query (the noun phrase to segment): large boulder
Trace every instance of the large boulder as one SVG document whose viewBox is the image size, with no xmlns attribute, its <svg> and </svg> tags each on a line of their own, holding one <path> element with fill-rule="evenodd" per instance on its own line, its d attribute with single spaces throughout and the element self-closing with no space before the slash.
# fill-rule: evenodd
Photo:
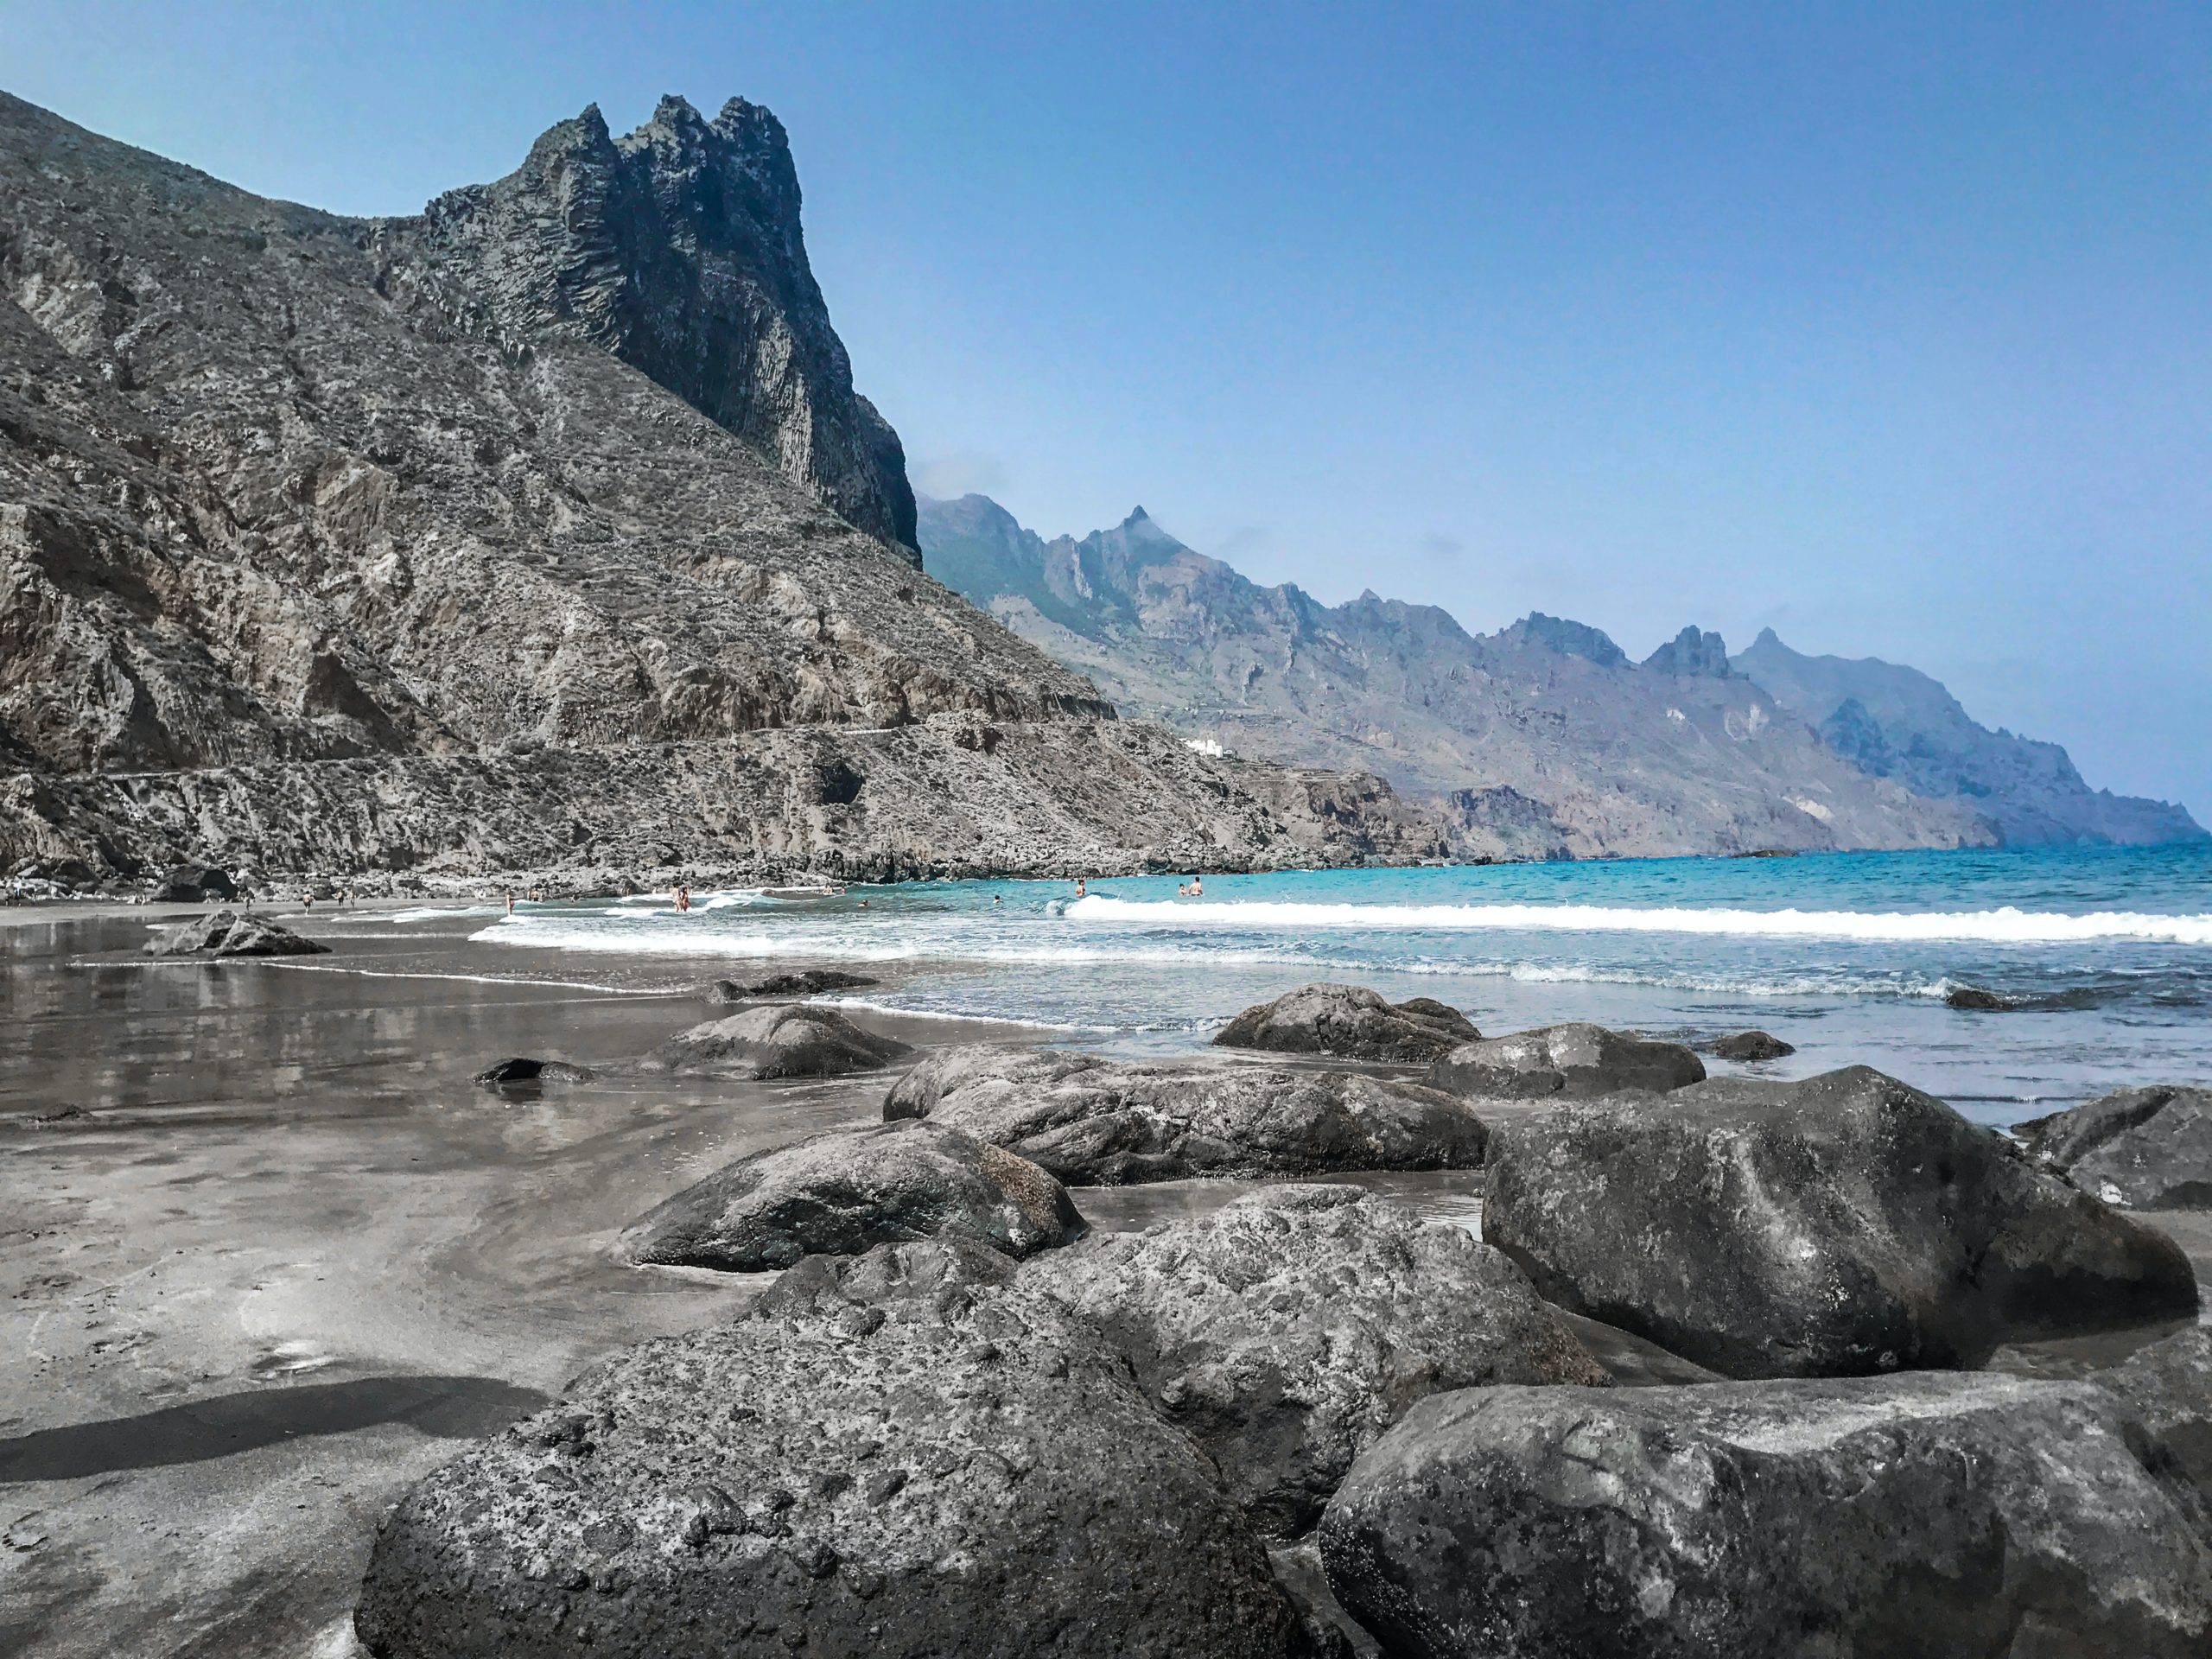
<svg viewBox="0 0 2212 1659">
<path fill-rule="evenodd" d="M 2212 1329 L 2197 1325 L 2139 1351 L 2122 1364 L 2097 1374 L 2096 1380 L 2120 1397 L 2129 1411 L 2174 1459 L 2182 1472 L 2212 1505 Z"/>
<path fill-rule="evenodd" d="M 1132 1382 L 1125 1359 L 1050 1298 L 964 1266 L 962 1251 L 934 1244 L 884 1250 L 855 1276 L 799 1270 L 743 1319 L 634 1346 L 586 1374 L 561 1402 L 436 1471 L 409 1493 L 378 1532 L 355 1617 L 358 1633 L 380 1659 L 789 1659 L 790 1655 L 962 1655 L 962 1659 L 1284 1658 L 1303 1648 L 1301 1625 L 1270 1573 L 1266 1552 L 1189 1438 L 1162 1421 Z"/>
<path fill-rule="evenodd" d="M 330 948 L 269 920 L 229 910 L 222 910 L 165 931 L 145 947 L 148 954 L 171 956 L 194 955 L 225 958 L 327 954 Z"/>
<path fill-rule="evenodd" d="M 2137 1458 L 2141 1434 L 2111 1395 L 2091 1385 L 1928 1373 L 1878 1379 L 1720 1384 L 1644 1389 L 1496 1389 L 1431 1396 L 1360 1459 L 1331 1504 L 1319 1532 L 1323 1560 L 1335 1594 L 1392 1656 L 1411 1659 L 1896 1659 L 1896 1656 L 2172 1659 L 2212 1652 L 2212 1543 L 2192 1527 L 2183 1500 Z"/>
<path fill-rule="evenodd" d="M 2212 1088 L 2170 1084 L 2120 1090 L 2069 1110 L 2015 1126 L 2015 1132 L 2035 1154 L 2070 1175 L 2075 1185 L 2112 1204 L 2140 1209 L 2212 1209 Z"/>
<path fill-rule="evenodd" d="M 1497 1098 L 1587 1097 L 1631 1090 L 1668 1091 L 1704 1080 L 1704 1064 L 1688 1048 L 1586 1023 L 1567 1023 L 1462 1045 L 1439 1058 L 1426 1078 L 1433 1086 L 1459 1095 Z"/>
<path fill-rule="evenodd" d="M 1210 1215 L 1135 1233 L 1100 1236 L 1032 1264 L 1023 1280 L 1065 1301 L 1130 1357 L 1138 1380 L 1170 1420 L 1192 1433 L 1218 1464 L 1230 1491 L 1270 1536 L 1287 1540 L 1308 1530 L 1353 1460 L 1418 1399 L 1435 1391 L 1505 1382 L 1603 1383 L 1606 1375 L 1510 1260 L 1457 1226 L 1428 1225 L 1353 1186 L 1325 1185 L 1264 1187 Z"/>
<path fill-rule="evenodd" d="M 942 1124 L 913 1122 L 835 1131 L 740 1160 L 662 1203 L 625 1231 L 621 1243 L 632 1261 L 748 1272 L 785 1268 L 810 1254 L 856 1255 L 882 1244 L 954 1236 L 978 1240 L 1015 1258 L 1065 1243 L 1084 1227 L 1060 1181 L 1027 1160 Z"/>
<path fill-rule="evenodd" d="M 880 982 L 867 976 L 831 969 L 810 969 L 772 975 L 749 982 L 724 979 L 715 981 L 706 991 L 707 1001 L 720 1005 L 774 998 L 811 996 L 830 990 L 862 988 L 876 985 Z"/>
<path fill-rule="evenodd" d="M 1647 1338 L 1732 1377 L 1834 1376 L 1980 1364 L 2000 1342 L 2177 1317 L 2196 1307 L 2197 1290 L 2188 1260 L 2176 1244 L 2037 1168 L 2005 1136 L 1970 1123 L 1941 1102 L 1866 1067 L 1852 1067 L 1790 1084 L 1727 1078 L 1668 1095 L 1574 1103 L 1492 1129 L 1483 1235 L 1522 1264 L 1547 1299 Z"/>
<path fill-rule="evenodd" d="M 831 1077 L 877 1069 L 912 1054 L 913 1049 L 905 1043 L 867 1031 L 834 1009 L 804 1003 L 760 1007 L 687 1029 L 639 1061 L 640 1070 L 712 1074 L 758 1079 Z"/>
<path fill-rule="evenodd" d="M 1369 988 L 1316 982 L 1237 1014 L 1212 1039 L 1217 1046 L 1288 1053 L 1317 1054 L 1357 1060 L 1423 1063 L 1431 1062 L 1459 1044 L 1480 1039 L 1480 1033 L 1459 1010 L 1426 996 L 1394 1005 Z"/>
<path fill-rule="evenodd" d="M 1719 1058 L 1734 1062 L 1763 1062 L 1789 1056 L 1796 1052 L 1795 1046 L 1762 1030 L 1752 1029 L 1730 1033 L 1712 1040 L 1706 1046 L 1706 1052 Z"/>
<path fill-rule="evenodd" d="M 1205 1176 L 1300 1175 L 1344 1170 L 1471 1168 L 1482 1164 L 1486 1128 L 1465 1103 L 1435 1090 L 1358 1074 L 1221 1065 L 1116 1062 L 1089 1055 L 982 1046 L 933 1052 L 889 1091 L 883 1109 L 887 1119 L 929 1116 L 1021 1154 L 1071 1185 L 1129 1184 Z"/>
</svg>

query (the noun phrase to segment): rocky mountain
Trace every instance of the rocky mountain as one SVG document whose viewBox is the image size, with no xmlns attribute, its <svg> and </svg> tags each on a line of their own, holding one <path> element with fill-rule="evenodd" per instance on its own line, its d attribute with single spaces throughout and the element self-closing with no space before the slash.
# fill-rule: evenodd
<svg viewBox="0 0 2212 1659">
<path fill-rule="evenodd" d="M 671 99 L 638 132 L 613 139 L 594 110 L 551 130 L 507 180 L 442 197 L 415 219 L 354 219 L 254 196 L 0 94 L 0 867 L 31 855 L 126 869 L 188 856 L 276 868 L 473 869 L 584 861 L 898 870 L 1180 863 L 1304 862 L 1434 853 L 1442 844 L 1374 783 L 1207 761 L 1159 734 L 1121 726 L 1099 690 L 913 568 L 908 488 L 895 436 L 860 397 L 805 259 L 790 149 L 772 116 L 739 99 L 711 123 Z"/>
<path fill-rule="evenodd" d="M 2063 747 L 1980 726 L 1941 683 L 1918 671 L 1874 658 L 1810 657 L 1792 651 L 1770 628 L 1730 661 L 1817 731 L 1829 747 L 1871 775 L 1895 779 L 1924 798 L 1957 800 L 1992 820 L 2009 844 L 2084 842 L 2145 844 L 2204 839 L 2207 834 L 2181 805 L 2090 789 Z"/>
<path fill-rule="evenodd" d="M 1363 594 L 1344 606 L 1325 607 L 1293 585 L 1264 588 L 1183 545 L 1139 510 L 1115 529 L 1046 542 L 984 496 L 920 502 L 919 536 L 927 567 L 1035 645 L 1087 675 L 1122 709 L 1249 756 L 1381 773 L 1405 790 L 1442 797 L 1465 842 L 1514 855 L 1624 855 L 1988 844 L 1996 831 L 1965 804 L 1923 798 L 1835 753 L 1759 684 L 1733 671 L 1720 636 L 1691 627 L 1638 665 L 1598 629 L 1538 613 L 1493 635 L 1469 635 L 1444 610 Z"/>
</svg>

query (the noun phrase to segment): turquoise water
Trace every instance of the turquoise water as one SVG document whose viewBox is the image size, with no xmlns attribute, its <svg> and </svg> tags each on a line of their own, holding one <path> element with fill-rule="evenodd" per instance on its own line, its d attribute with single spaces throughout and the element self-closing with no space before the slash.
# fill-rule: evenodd
<svg viewBox="0 0 2212 1659">
<path fill-rule="evenodd" d="M 1065 1028 L 1071 1039 L 1154 1052 L 1192 1047 L 1236 1009 L 1313 977 L 1358 981 L 1393 995 L 1432 995 L 1465 1007 L 1487 1033 L 1577 1018 L 1694 1039 L 1756 1025 L 1799 1046 L 1800 1054 L 1767 1069 L 1788 1076 L 1863 1060 L 1907 1078 L 1987 1121 L 2008 1122 L 2128 1082 L 2212 1079 L 2212 847 L 1838 855 L 1791 859 L 1639 861 L 1207 877 L 1203 899 L 1178 898 L 1176 876 L 1100 880 L 1077 901 L 1069 883 L 999 881 L 855 888 L 837 898 L 787 900 L 745 893 L 700 895 L 686 915 L 658 900 L 531 908 L 492 921 L 477 938 L 591 957 L 625 953 L 734 963 L 773 957 L 899 965 L 895 985 L 868 999 L 906 1011 L 1016 1019 Z M 1998 993 L 2017 1006 L 1999 1014 L 1949 1009 L 1944 993 L 1964 984 Z"/>
</svg>

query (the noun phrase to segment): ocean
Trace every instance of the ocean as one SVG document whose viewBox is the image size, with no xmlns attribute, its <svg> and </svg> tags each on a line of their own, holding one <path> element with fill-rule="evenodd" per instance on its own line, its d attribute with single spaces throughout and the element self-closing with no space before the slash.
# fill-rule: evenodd
<svg viewBox="0 0 2212 1659">
<path fill-rule="evenodd" d="M 687 914 L 661 899 L 532 906 L 489 918 L 474 937 L 610 969 L 620 957 L 741 974 L 749 963 L 798 958 L 880 970 L 887 984 L 845 999 L 912 1014 L 1001 1019 L 1056 1028 L 1066 1041 L 1154 1054 L 1194 1050 L 1236 1010 L 1314 978 L 1363 982 L 1395 999 L 1425 994 L 1464 1007 L 1487 1034 L 1579 1019 L 1692 1041 L 1756 1026 L 1797 1046 L 1796 1056 L 1751 1070 L 1781 1077 L 1868 1063 L 1941 1096 L 1978 1120 L 2005 1125 L 2126 1084 L 2212 1079 L 2212 847 L 2201 845 L 1576 862 L 1205 876 L 1202 899 L 1178 897 L 1178 876 L 1096 880 L 1079 900 L 1068 882 L 1004 880 L 853 887 L 836 898 L 775 899 L 753 892 L 696 893 Z M 1944 997 L 1959 986 L 1990 991 L 2010 1005 L 2001 1013 L 1955 1010 Z"/>
</svg>

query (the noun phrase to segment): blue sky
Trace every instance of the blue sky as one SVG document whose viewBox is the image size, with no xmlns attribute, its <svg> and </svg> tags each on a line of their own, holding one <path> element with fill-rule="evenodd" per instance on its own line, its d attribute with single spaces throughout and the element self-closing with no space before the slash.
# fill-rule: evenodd
<svg viewBox="0 0 2212 1659">
<path fill-rule="evenodd" d="M 620 130 L 674 90 L 709 111 L 733 92 L 771 105 L 793 136 L 816 267 L 865 390 L 900 429 L 922 488 L 986 490 L 1046 534 L 1114 522 L 1137 501 L 1190 543 L 1333 601 L 1363 588 L 1443 604 L 1478 629 L 1539 607 L 1601 625 L 1638 656 L 1692 620 L 1743 643 L 1768 623 L 1799 649 L 1907 660 L 1945 678 L 1979 718 L 2067 742 L 2093 783 L 2212 804 L 2212 7 L 2193 5 L 1185 7 L 737 5 L 321 8 L 11 3 L 0 7 L 0 86 L 258 191 L 350 212 L 410 212 L 436 191 L 510 170 L 543 127 L 594 100 Z"/>
</svg>

